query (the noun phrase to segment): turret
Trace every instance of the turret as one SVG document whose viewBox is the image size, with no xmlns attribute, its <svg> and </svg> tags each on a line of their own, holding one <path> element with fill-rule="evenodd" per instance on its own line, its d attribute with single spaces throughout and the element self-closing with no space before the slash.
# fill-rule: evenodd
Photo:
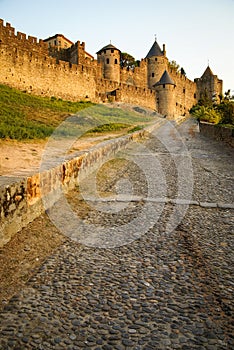
<svg viewBox="0 0 234 350">
<path fill-rule="evenodd" d="M 102 68 L 103 76 L 106 79 L 118 82 L 120 82 L 120 58 L 121 54 L 120 50 L 111 44 L 109 44 L 97 52 L 97 56 L 98 62 L 102 64 Z"/>
<path fill-rule="evenodd" d="M 176 85 L 169 75 L 169 73 L 165 70 L 159 81 L 154 85 L 154 87 L 156 91 L 156 104 L 158 113 L 159 113 L 165 116 L 173 117 L 175 114 L 175 89 Z"/>
<path fill-rule="evenodd" d="M 198 98 L 199 99 L 203 97 L 207 98 L 212 101 L 213 100 L 219 101 L 219 96 L 222 95 L 222 87 L 223 83 L 222 80 L 218 79 L 217 75 L 214 75 L 212 71 L 208 65 L 205 71 L 201 77 L 194 80 L 197 86 Z"/>
<path fill-rule="evenodd" d="M 165 44 L 163 45 L 163 49 L 162 51 L 156 40 L 153 44 L 146 57 L 147 61 L 147 73 L 148 87 L 151 89 L 156 82 L 158 82 L 163 73 L 167 68 L 168 64 L 168 60 L 166 56 Z"/>
</svg>

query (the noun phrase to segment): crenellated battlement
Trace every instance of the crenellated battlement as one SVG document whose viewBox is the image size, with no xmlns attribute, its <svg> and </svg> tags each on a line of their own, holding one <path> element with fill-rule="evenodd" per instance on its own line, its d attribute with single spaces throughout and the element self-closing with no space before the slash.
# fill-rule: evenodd
<svg viewBox="0 0 234 350">
<path fill-rule="evenodd" d="M 8 39 L 8 44 L 10 45 L 16 42 L 17 41 L 19 45 L 29 47 L 38 47 L 39 49 L 43 48 L 46 52 L 47 51 L 47 47 L 43 40 L 32 36 L 28 36 L 24 33 L 18 31 L 15 35 L 15 28 L 11 26 L 11 24 L 7 22 L 5 26 L 4 27 L 4 22 L 1 18 L 0 20 L 0 35 L 1 37 L 5 36 L 5 40 Z M 0 38 L 1 41 L 3 39 L 1 38 Z"/>
<path fill-rule="evenodd" d="M 209 94 L 213 97 L 214 91 L 219 94 L 222 89 L 222 82 L 208 69 L 204 77 L 192 81 L 179 72 L 168 68 L 168 61 L 164 45 L 163 52 L 155 41 L 147 56 L 139 61 L 139 65 L 131 69 L 120 66 L 120 50 L 110 44 L 98 51 L 98 59 L 96 59 L 85 50 L 85 42 L 78 41 L 74 44 L 61 33 L 44 40 L 19 32 L 15 33 L 15 29 L 9 22 L 4 25 L 4 21 L 0 18 L 0 82 L 37 95 L 50 96 L 71 100 L 84 100 L 88 99 L 94 102 L 101 102 L 109 100 L 133 103 L 155 109 L 163 114 L 165 110 L 172 116 L 187 114 L 190 108 L 194 105 L 204 89 L 210 89 Z M 163 84 L 159 88 L 155 88 L 166 69 L 174 84 L 170 86 Z"/>
</svg>

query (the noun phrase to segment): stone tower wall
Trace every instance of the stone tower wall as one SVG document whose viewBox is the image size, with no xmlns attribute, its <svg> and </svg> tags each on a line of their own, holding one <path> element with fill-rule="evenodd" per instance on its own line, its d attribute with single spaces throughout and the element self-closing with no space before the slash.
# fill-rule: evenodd
<svg viewBox="0 0 234 350">
<path fill-rule="evenodd" d="M 146 60 L 149 62 L 147 63 L 148 67 L 147 76 L 148 86 L 149 88 L 153 88 L 153 85 L 157 83 L 160 79 L 166 69 L 167 69 L 168 65 L 168 59 L 164 56 L 160 56 L 156 57 L 152 57 Z"/>
<path fill-rule="evenodd" d="M 81 64 L 86 65 L 89 58 L 85 56 L 85 43 L 78 41 L 67 49 L 59 49 L 56 47 L 50 47 L 48 48 L 49 56 L 56 58 L 58 62 L 60 60 L 68 62 L 72 64 Z"/>
<path fill-rule="evenodd" d="M 159 113 L 165 116 L 174 117 L 176 114 L 175 92 L 176 87 L 173 85 L 168 84 L 164 85 L 160 85 L 156 87 L 157 105 L 157 109 Z"/>
<path fill-rule="evenodd" d="M 160 85 L 156 87 L 156 103 L 158 112 L 163 114 L 172 116 L 185 115 L 189 114 L 191 107 L 197 103 L 196 92 L 196 88 L 197 90 L 196 84 L 184 76 L 179 73 L 177 73 L 173 70 L 169 70 L 169 74 L 171 78 L 174 82 L 175 86 L 168 84 L 164 85 Z"/>
<path fill-rule="evenodd" d="M 183 115 L 188 114 L 191 107 L 197 103 L 197 87 L 195 83 L 187 78 L 186 76 L 182 75 L 178 72 L 177 73 L 173 70 L 169 70 L 169 74 L 171 78 L 172 78 L 176 85 L 175 92 L 175 106 L 176 114 L 179 115 Z"/>
<path fill-rule="evenodd" d="M 106 79 L 112 80 L 113 81 L 120 82 L 120 54 L 119 50 L 115 49 L 108 49 L 104 50 L 98 54 L 98 62 L 102 64 L 103 68 L 103 77 Z"/>
<path fill-rule="evenodd" d="M 214 97 L 218 98 L 219 95 L 222 95 L 223 88 L 223 84 L 222 80 L 218 79 L 217 75 L 213 75 L 202 79 L 202 78 L 195 79 L 195 82 L 197 86 L 197 89 L 198 99 L 200 99 L 202 95 L 206 92 L 208 98 L 212 100 Z"/>
</svg>

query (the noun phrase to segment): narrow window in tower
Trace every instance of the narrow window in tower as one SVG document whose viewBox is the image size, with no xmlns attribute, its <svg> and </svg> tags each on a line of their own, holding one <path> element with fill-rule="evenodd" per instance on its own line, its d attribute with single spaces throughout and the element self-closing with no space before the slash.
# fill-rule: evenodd
<svg viewBox="0 0 234 350">
<path fill-rule="evenodd" d="M 165 88 L 165 84 L 163 84 L 163 88 Z"/>
<path fill-rule="evenodd" d="M 154 75 L 156 74 L 152 73 L 152 77 L 154 77 Z"/>
<path fill-rule="evenodd" d="M 115 50 L 111 49 L 111 53 L 114 53 L 114 51 Z"/>
<path fill-rule="evenodd" d="M 109 64 L 109 58 L 107 58 L 106 61 L 107 64 Z"/>
<path fill-rule="evenodd" d="M 196 93 L 194 93 L 194 97 L 196 100 Z"/>
<path fill-rule="evenodd" d="M 185 94 L 185 90 L 186 91 L 184 87 L 183 89 L 183 93 Z"/>
<path fill-rule="evenodd" d="M 104 50 L 104 54 L 106 54 L 106 50 Z"/>
<path fill-rule="evenodd" d="M 157 58 L 155 58 L 155 61 L 157 61 Z"/>
<path fill-rule="evenodd" d="M 115 58 L 115 64 L 119 63 L 118 62 L 117 58 L 116 60 Z"/>
</svg>

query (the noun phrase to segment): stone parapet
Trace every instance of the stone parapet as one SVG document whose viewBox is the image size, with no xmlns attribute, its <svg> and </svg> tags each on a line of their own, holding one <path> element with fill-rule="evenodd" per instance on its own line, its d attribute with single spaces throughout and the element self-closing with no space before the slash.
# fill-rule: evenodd
<svg viewBox="0 0 234 350">
<path fill-rule="evenodd" d="M 200 131 L 202 135 L 209 137 L 216 140 L 222 141 L 228 144 L 233 147 L 234 147 L 234 129 L 217 125 L 214 125 L 203 122 L 201 122 L 200 125 Z"/>
<path fill-rule="evenodd" d="M 147 128 L 122 137 L 106 141 L 93 148 L 88 152 L 84 153 L 77 157 L 67 161 L 52 168 L 30 176 L 18 177 L 0 177 L 0 247 L 6 244 L 11 238 L 16 233 L 26 226 L 45 211 L 51 207 L 60 197 L 62 193 L 75 188 L 80 180 L 85 178 L 91 172 L 102 162 L 115 155 L 118 151 L 122 149 L 132 142 L 142 138 L 151 130 Z M 150 128 L 154 128 L 153 124 Z"/>
</svg>

